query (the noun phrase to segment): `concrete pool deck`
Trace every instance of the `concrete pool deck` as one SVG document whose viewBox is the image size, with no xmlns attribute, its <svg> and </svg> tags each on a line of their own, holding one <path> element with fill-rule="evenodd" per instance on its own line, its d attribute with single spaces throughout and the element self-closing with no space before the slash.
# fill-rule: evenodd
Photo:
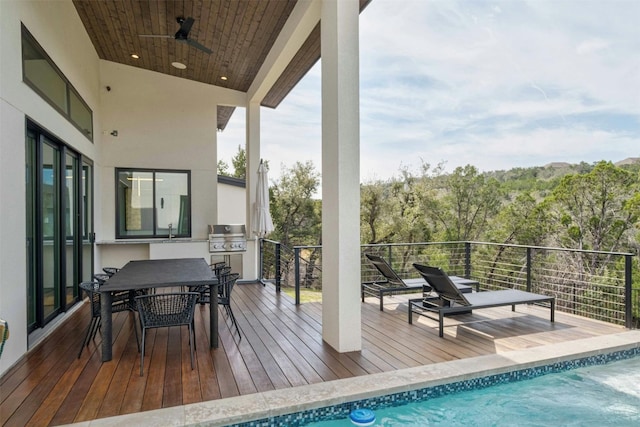
<svg viewBox="0 0 640 427">
<path fill-rule="evenodd" d="M 611 335 L 589 338 L 568 342 L 445 362 L 350 378 L 205 402 L 88 421 L 72 424 L 76 426 L 105 427 L 110 426 L 222 426 L 273 417 L 286 414 L 341 404 L 347 402 L 440 385 L 523 369 L 537 367 L 580 358 L 640 348 L 640 330 L 633 330 Z"/>
</svg>

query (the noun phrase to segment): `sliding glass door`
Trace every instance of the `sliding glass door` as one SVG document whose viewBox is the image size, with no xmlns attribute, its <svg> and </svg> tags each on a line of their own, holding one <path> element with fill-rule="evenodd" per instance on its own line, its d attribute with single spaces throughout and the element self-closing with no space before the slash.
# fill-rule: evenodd
<svg viewBox="0 0 640 427">
<path fill-rule="evenodd" d="M 63 185 L 63 217 L 65 241 L 65 287 L 66 303 L 70 305 L 76 300 L 78 295 L 79 269 L 77 264 L 79 260 L 78 252 L 80 248 L 79 235 L 79 230 L 76 223 L 79 219 L 78 214 L 80 208 L 78 204 L 79 198 L 79 171 L 80 167 L 78 157 L 72 152 L 65 150 L 64 162 L 65 174 Z"/>
<path fill-rule="evenodd" d="M 26 150 L 26 203 L 27 223 L 26 238 L 27 260 L 27 309 L 29 332 L 42 327 L 61 312 L 65 311 L 79 299 L 78 283 L 92 273 L 93 243 L 89 238 L 93 231 L 91 217 L 92 211 L 86 208 L 92 204 L 90 186 L 92 179 L 92 168 L 88 161 L 83 161 L 79 155 L 35 126 L 30 124 L 27 129 Z"/>
<path fill-rule="evenodd" d="M 26 249 L 27 270 L 26 272 L 27 284 L 27 321 L 29 330 L 32 330 L 37 321 L 36 320 L 42 313 L 37 313 L 39 305 L 38 303 L 37 286 L 38 279 L 36 258 L 39 251 L 38 244 L 39 227 L 37 221 L 39 217 L 36 211 L 40 201 L 36 199 L 37 188 L 39 187 L 37 180 L 39 168 L 36 153 L 36 147 L 38 143 L 38 136 L 32 129 L 28 129 L 25 149 L 26 155 Z"/>
<path fill-rule="evenodd" d="M 41 258 L 42 275 L 41 286 L 44 321 L 45 323 L 58 313 L 61 305 L 60 280 L 60 213 L 60 193 L 59 189 L 60 183 L 60 154 L 59 149 L 42 136 L 41 149 L 41 164 L 39 176 L 40 190 L 38 200 L 41 210 L 40 220 L 41 238 L 37 243 Z"/>
<path fill-rule="evenodd" d="M 95 236 L 93 222 L 93 164 L 87 159 L 83 159 L 82 164 L 82 178 L 80 191 L 81 197 L 81 214 L 82 246 L 81 260 L 82 258 L 82 281 L 88 281 L 92 280 L 94 260 L 94 249 Z"/>
</svg>

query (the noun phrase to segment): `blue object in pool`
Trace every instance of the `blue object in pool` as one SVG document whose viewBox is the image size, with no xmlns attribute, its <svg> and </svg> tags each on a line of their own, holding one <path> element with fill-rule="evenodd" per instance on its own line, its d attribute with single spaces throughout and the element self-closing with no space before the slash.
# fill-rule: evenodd
<svg viewBox="0 0 640 427">
<path fill-rule="evenodd" d="M 354 425 L 362 427 L 367 426 L 372 426 L 376 419 L 374 411 L 367 409 L 356 409 L 350 412 L 349 418 Z"/>
</svg>

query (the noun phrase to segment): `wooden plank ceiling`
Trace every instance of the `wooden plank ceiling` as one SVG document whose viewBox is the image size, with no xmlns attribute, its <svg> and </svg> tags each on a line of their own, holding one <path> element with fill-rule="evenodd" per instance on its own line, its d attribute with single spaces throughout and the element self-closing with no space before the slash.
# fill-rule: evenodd
<svg viewBox="0 0 640 427">
<path fill-rule="evenodd" d="M 75 7 L 100 58 L 111 61 L 226 88 L 247 92 L 298 0 L 107 0 L 103 1 L 87 0 L 73 0 Z M 266 107 L 275 108 L 320 58 L 320 25 L 318 24 L 300 50 L 260 104 Z M 187 37 L 213 51 L 209 54 L 186 43 L 177 42 L 173 37 L 180 27 L 177 17 L 192 17 L 195 21 Z M 232 107 L 218 107 L 218 129 L 224 129 L 234 110 Z M 188 66 L 185 70 L 172 67 L 171 62 L 180 62 Z M 372 0 L 360 0 L 361 11 Z M 171 36 L 167 37 L 139 37 L 142 35 Z M 131 58 L 132 53 L 139 55 L 139 59 Z"/>
</svg>

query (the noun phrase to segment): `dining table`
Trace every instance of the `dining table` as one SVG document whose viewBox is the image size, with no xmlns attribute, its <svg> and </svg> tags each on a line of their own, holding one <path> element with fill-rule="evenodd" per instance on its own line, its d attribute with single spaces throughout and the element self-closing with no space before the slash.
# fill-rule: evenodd
<svg viewBox="0 0 640 427">
<path fill-rule="evenodd" d="M 114 292 L 129 291 L 133 293 L 145 289 L 153 289 L 178 286 L 194 287 L 199 286 L 210 286 L 210 348 L 218 348 L 218 290 L 219 282 L 204 258 L 181 258 L 179 259 L 168 259 L 136 260 L 130 261 L 105 282 L 100 288 L 101 298 L 102 342 L 102 362 L 112 360 L 112 305 Z"/>
</svg>

